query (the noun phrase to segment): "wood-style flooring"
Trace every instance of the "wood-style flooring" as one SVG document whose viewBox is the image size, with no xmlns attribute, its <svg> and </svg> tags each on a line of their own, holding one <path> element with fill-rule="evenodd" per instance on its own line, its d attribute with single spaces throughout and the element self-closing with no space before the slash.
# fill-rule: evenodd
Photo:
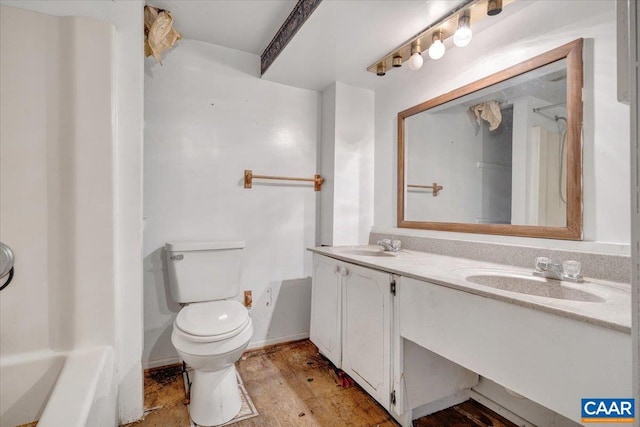
<svg viewBox="0 0 640 427">
<path fill-rule="evenodd" d="M 308 340 L 294 342 L 272 346 L 247 352 L 237 364 L 237 368 L 247 390 L 259 412 L 259 416 L 235 423 L 233 427 L 278 427 L 301 426 L 328 427 L 346 426 L 361 427 L 385 427 L 398 426 L 391 416 L 357 385 L 343 388 L 333 366 L 319 354 L 317 348 Z M 145 409 L 148 413 L 143 420 L 126 425 L 133 427 L 186 427 L 190 425 L 186 406 L 187 402 L 180 365 L 145 371 Z M 414 427 L 471 427 L 475 426 L 512 427 L 516 426 L 474 401 L 468 401 L 462 404 L 414 421 Z"/>
<path fill-rule="evenodd" d="M 182 372 L 182 365 L 173 365 L 156 369 L 146 370 L 144 374 L 144 400 L 145 416 L 143 420 L 129 425 L 149 427 L 188 427 L 191 425 L 186 405 L 188 402 Z"/>
<path fill-rule="evenodd" d="M 418 419 L 413 421 L 413 427 L 473 427 L 477 426 L 488 427 L 517 427 L 517 425 L 473 400 L 467 400 L 467 401 L 455 406 Z"/>
</svg>

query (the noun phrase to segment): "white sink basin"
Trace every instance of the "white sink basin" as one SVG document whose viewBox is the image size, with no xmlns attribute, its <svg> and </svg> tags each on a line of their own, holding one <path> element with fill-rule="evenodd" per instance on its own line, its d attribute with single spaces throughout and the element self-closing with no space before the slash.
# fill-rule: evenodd
<svg viewBox="0 0 640 427">
<path fill-rule="evenodd" d="M 607 301 L 600 296 L 588 291 L 579 288 L 580 284 L 577 284 L 527 275 L 518 272 L 514 272 L 486 269 L 477 269 L 475 270 L 469 269 L 467 270 L 457 270 L 456 272 L 463 275 L 464 279 L 472 283 L 500 290 L 517 293 L 549 298 L 584 302 L 601 303 Z"/>
<path fill-rule="evenodd" d="M 342 249 L 337 252 L 347 255 L 363 256 L 368 257 L 392 257 L 397 256 L 397 253 L 393 253 L 379 249 L 357 248 L 359 249 Z"/>
</svg>

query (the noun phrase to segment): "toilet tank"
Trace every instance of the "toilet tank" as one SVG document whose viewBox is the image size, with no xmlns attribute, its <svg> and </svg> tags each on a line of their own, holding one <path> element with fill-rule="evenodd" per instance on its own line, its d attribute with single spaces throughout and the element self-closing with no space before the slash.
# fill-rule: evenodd
<svg viewBox="0 0 640 427">
<path fill-rule="evenodd" d="M 240 290 L 241 254 L 246 242 L 240 241 L 198 241 L 196 242 L 176 242 L 166 243 L 168 279 L 172 300 L 181 303 L 188 303 L 228 299 L 237 296 Z"/>
</svg>

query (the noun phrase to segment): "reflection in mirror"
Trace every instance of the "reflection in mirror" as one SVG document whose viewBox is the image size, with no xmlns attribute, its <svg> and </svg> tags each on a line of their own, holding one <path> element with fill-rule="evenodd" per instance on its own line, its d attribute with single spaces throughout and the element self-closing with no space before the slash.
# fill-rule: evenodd
<svg viewBox="0 0 640 427">
<path fill-rule="evenodd" d="M 581 123 L 582 111 L 579 90 L 582 86 L 581 40 L 566 46 L 560 54 L 557 49 L 493 76 L 399 113 L 399 227 L 577 239 L 581 238 Z M 580 56 L 579 63 L 570 56 L 571 52 Z"/>
<path fill-rule="evenodd" d="M 405 121 L 405 137 L 407 152 L 407 190 L 405 215 L 408 220 L 450 222 L 566 226 L 566 180 L 563 174 L 566 168 L 566 60 L 562 60 L 538 69 L 409 117 Z M 433 190 L 419 185 L 433 181 L 447 187 L 431 198 Z"/>
</svg>

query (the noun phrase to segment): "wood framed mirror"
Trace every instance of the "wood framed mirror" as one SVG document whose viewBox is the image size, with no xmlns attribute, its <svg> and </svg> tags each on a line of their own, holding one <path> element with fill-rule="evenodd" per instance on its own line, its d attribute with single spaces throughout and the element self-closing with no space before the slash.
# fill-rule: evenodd
<svg viewBox="0 0 640 427">
<path fill-rule="evenodd" d="M 576 240 L 582 240 L 582 92 L 583 82 L 582 39 L 579 39 L 398 113 L 398 227 L 447 231 Z"/>
</svg>

